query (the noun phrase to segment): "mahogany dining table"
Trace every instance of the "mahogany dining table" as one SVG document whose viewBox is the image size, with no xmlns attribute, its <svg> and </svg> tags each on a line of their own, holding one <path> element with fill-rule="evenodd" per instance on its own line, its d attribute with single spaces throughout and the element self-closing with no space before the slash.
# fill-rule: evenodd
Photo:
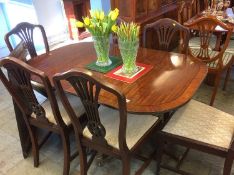
<svg viewBox="0 0 234 175">
<path fill-rule="evenodd" d="M 103 83 L 109 83 L 125 95 L 127 100 L 127 111 L 131 113 L 144 114 L 150 114 L 154 115 L 167 113 L 182 106 L 190 100 L 193 96 L 203 81 L 207 74 L 208 68 L 204 63 L 196 60 L 192 60 L 189 56 L 182 54 L 147 49 L 145 48 L 139 48 L 137 59 L 137 62 L 152 65 L 153 67 L 149 72 L 132 83 L 127 83 L 107 77 L 105 74 L 89 70 L 84 67 L 91 62 L 96 60 L 95 50 L 92 42 L 82 42 L 80 43 L 72 44 L 53 50 L 48 54 L 44 54 L 30 60 L 28 64 L 44 72 L 50 79 L 53 86 L 52 76 L 57 73 L 61 73 L 73 69 L 87 72 L 94 78 Z M 29 148 L 30 148 L 26 128 L 20 118 L 22 118 L 19 110 L 15 104 L 16 115 L 20 134 L 21 144 L 24 156 L 27 157 Z M 107 105 L 116 108 L 117 106 L 116 99 L 106 92 L 102 92 L 99 103 Z M 119 56 L 119 51 L 112 45 L 110 53 L 112 55 Z M 67 92 L 74 93 L 74 90 L 67 84 L 63 84 L 65 89 Z"/>
</svg>

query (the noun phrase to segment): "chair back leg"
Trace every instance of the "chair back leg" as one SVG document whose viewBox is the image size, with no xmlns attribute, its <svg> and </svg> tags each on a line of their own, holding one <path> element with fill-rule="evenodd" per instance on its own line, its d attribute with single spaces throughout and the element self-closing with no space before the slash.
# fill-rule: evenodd
<svg viewBox="0 0 234 175">
<path fill-rule="evenodd" d="M 82 147 L 79 143 L 78 148 L 79 153 L 80 165 L 80 175 L 87 175 L 88 169 L 87 157 L 86 150 L 86 149 L 83 145 Z"/>
<path fill-rule="evenodd" d="M 232 69 L 232 64 L 228 69 L 226 75 L 223 88 L 224 92 L 226 90 L 227 84 L 230 78 Z"/>
<path fill-rule="evenodd" d="M 29 128 L 29 133 L 32 145 L 32 152 L 34 160 L 34 167 L 38 167 L 39 165 L 39 146 L 36 132 L 36 128 L 32 126 L 27 127 Z"/>
<path fill-rule="evenodd" d="M 157 140 L 156 144 L 158 148 L 157 147 L 156 158 L 156 175 L 159 175 L 160 173 L 160 169 L 161 161 L 163 153 L 164 147 L 164 143 L 163 139 L 159 136 L 159 133 L 157 136 Z"/>
<path fill-rule="evenodd" d="M 223 172 L 223 175 L 230 175 L 231 173 L 232 166 L 233 162 L 233 157 L 229 156 L 225 159 L 225 160 Z"/>
<path fill-rule="evenodd" d="M 67 131 L 62 131 L 61 134 L 62 144 L 63 144 L 64 160 L 63 175 L 69 175 L 70 167 L 71 156 L 70 155 L 70 146 L 69 133 L 65 132 Z"/>
</svg>

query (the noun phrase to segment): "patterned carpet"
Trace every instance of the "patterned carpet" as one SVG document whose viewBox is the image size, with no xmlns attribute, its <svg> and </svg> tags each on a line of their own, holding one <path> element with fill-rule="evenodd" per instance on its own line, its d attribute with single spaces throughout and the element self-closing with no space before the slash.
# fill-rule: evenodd
<svg viewBox="0 0 234 175">
<path fill-rule="evenodd" d="M 32 156 L 26 159 L 23 159 L 18 134 L 16 123 L 15 121 L 11 98 L 8 94 L 2 83 L 0 83 L 0 111 L 1 109 L 0 118 L 0 175 L 42 175 L 40 174 L 49 175 L 56 175 L 62 174 L 63 160 L 63 154 L 61 141 L 57 135 L 54 135 L 44 146 L 40 152 L 40 164 L 38 168 L 33 168 L 33 163 Z M 182 166 L 182 169 L 191 172 L 196 175 L 217 175 L 222 174 L 223 163 L 225 161 L 221 158 L 203 153 L 193 150 L 191 150 L 188 155 Z M 226 91 L 221 91 L 221 86 L 217 95 L 214 106 L 219 109 L 234 115 L 234 75 L 232 75 L 232 79 L 229 83 L 228 87 Z M 121 174 L 121 161 L 110 157 L 105 160 L 105 166 L 99 167 L 93 162 L 88 174 L 93 175 L 117 175 Z M 208 104 L 211 94 L 212 87 L 203 84 L 193 98 L 197 100 Z M 79 161 L 77 157 L 72 163 L 71 168 L 70 175 L 79 175 Z M 152 162 L 143 174 L 148 175 L 153 175 L 155 171 L 155 162 Z M 132 168 L 132 174 L 140 166 L 141 162 L 133 159 L 131 164 Z M 184 149 L 176 146 L 171 147 L 170 151 L 179 155 Z M 173 165 L 176 163 L 168 157 L 164 156 L 164 163 Z M 163 175 L 174 175 L 174 173 L 164 170 L 160 173 Z M 74 136 L 71 136 L 72 144 L 72 150 L 74 150 L 76 146 L 74 140 Z M 151 146 L 150 142 L 149 144 L 145 146 L 144 150 L 149 150 Z"/>
</svg>

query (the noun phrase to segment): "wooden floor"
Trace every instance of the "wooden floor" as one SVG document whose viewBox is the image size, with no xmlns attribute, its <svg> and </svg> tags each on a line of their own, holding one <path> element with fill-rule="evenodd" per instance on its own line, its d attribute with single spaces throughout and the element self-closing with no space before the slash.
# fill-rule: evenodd
<svg viewBox="0 0 234 175">
<path fill-rule="evenodd" d="M 12 105 L 11 98 L 6 91 L 1 82 L 0 83 L 0 158 L 0 175 L 51 175 L 58 175 L 62 174 L 63 158 L 62 145 L 59 137 L 55 135 L 45 144 L 40 153 L 40 165 L 37 169 L 33 167 L 33 161 L 31 156 L 24 160 L 21 151 L 17 129 Z M 213 156 L 192 150 L 183 164 L 182 168 L 191 172 L 197 175 L 217 175 L 221 174 L 223 165 L 223 159 Z M 226 91 L 219 90 L 214 106 L 217 108 L 234 115 L 234 73 Z M 121 175 L 121 162 L 113 158 L 108 158 L 104 166 L 99 168 L 94 162 L 89 172 L 90 175 Z M 194 98 L 200 101 L 208 104 L 212 88 L 206 85 L 202 85 Z M 71 169 L 71 175 L 79 175 L 79 161 L 77 157 L 72 164 Z M 155 170 L 155 162 L 152 162 L 145 172 L 144 175 L 153 175 Z M 140 161 L 132 160 L 132 172 L 138 168 L 141 163 Z M 178 154 L 184 149 L 179 147 L 174 147 L 170 150 Z M 170 164 L 174 164 L 176 163 L 165 156 L 164 162 Z M 176 174 L 163 170 L 161 175 L 171 175 Z M 149 150 L 151 146 L 150 142 L 146 147 L 145 150 Z M 73 151 L 75 147 L 74 141 L 72 143 Z M 70 139 L 74 140 L 74 136 Z"/>
</svg>

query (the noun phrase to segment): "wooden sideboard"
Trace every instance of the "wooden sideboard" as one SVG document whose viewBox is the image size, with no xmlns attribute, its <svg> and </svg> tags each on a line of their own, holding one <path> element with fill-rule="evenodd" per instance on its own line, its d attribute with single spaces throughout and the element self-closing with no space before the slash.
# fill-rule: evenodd
<svg viewBox="0 0 234 175">
<path fill-rule="evenodd" d="M 177 20 L 177 10 L 179 6 L 178 4 L 183 0 L 180 0 L 111 0 L 111 9 L 118 8 L 120 12 L 120 18 L 124 20 L 125 21 L 130 22 L 132 21 L 138 23 L 141 27 L 140 38 L 142 42 L 142 37 L 144 26 L 149 23 L 151 23 L 159 19 L 164 18 L 171 18 Z M 205 5 L 203 0 L 199 0 L 201 9 L 203 9 Z M 184 0 L 189 2 L 191 0 Z"/>
</svg>

